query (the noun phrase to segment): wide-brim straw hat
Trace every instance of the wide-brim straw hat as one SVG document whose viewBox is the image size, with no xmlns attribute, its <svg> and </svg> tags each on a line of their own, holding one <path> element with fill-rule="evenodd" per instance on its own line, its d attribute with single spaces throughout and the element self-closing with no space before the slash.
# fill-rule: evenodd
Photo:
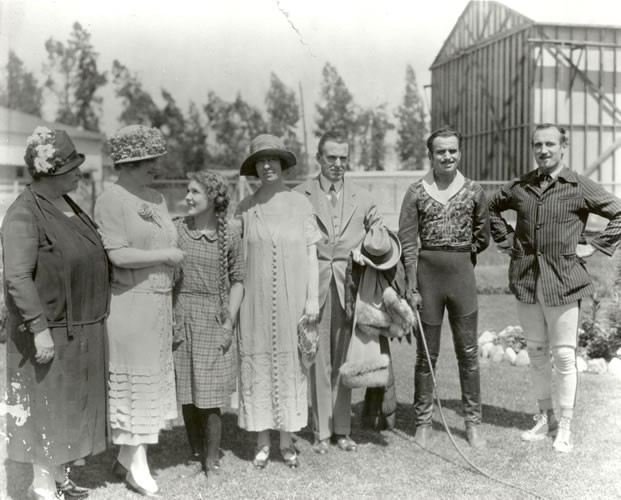
<svg viewBox="0 0 621 500">
<path fill-rule="evenodd" d="M 277 158 L 281 160 L 281 167 L 283 171 L 295 165 L 297 161 L 295 154 L 286 149 L 283 141 L 279 137 L 269 134 L 261 134 L 254 138 L 250 144 L 250 154 L 243 162 L 240 169 L 240 175 L 245 176 L 251 176 L 258 177 L 256 169 L 256 163 L 259 159 L 267 157 L 273 158 Z"/>
<path fill-rule="evenodd" d="M 361 257 L 365 264 L 379 270 L 386 270 L 395 266 L 401 257 L 401 245 L 397 236 L 392 232 L 384 228 L 372 228 L 366 235 L 360 250 Z"/>
<path fill-rule="evenodd" d="M 137 162 L 156 158 L 167 154 L 166 144 L 162 134 L 159 129 L 142 125 L 130 125 L 120 129 L 110 138 L 109 143 L 110 154 L 115 165 Z"/>
<path fill-rule="evenodd" d="M 58 176 L 69 172 L 80 166 L 85 160 L 85 155 L 77 152 L 74 144 L 65 130 L 51 130 L 46 127 L 37 127 L 33 133 L 28 139 L 24 160 L 31 175 L 40 176 Z M 46 148 L 44 153 L 39 151 L 39 147 Z"/>
</svg>

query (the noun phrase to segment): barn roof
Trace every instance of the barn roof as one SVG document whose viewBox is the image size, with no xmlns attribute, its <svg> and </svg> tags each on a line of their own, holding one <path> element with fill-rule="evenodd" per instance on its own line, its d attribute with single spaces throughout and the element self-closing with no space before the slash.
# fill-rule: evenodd
<svg viewBox="0 0 621 500">
<path fill-rule="evenodd" d="M 566 22 L 569 18 L 565 17 L 559 12 L 553 17 L 542 15 L 537 11 L 537 19 L 529 17 L 497 1 L 491 0 L 472 0 L 466 6 L 435 58 L 430 69 L 469 50 L 493 40 L 527 28 L 534 25 L 541 27 L 573 27 L 584 26 L 596 28 L 597 30 L 610 29 L 621 29 L 617 26 L 607 25 L 594 25 Z"/>
</svg>

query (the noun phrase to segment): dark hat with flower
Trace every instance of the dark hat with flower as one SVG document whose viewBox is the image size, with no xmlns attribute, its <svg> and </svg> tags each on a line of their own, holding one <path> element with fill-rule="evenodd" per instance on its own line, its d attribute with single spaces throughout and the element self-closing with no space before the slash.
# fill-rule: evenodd
<svg viewBox="0 0 621 500">
<path fill-rule="evenodd" d="M 256 162 L 262 158 L 277 158 L 281 160 L 282 171 L 295 165 L 297 161 L 294 153 L 286 149 L 284 143 L 280 138 L 270 134 L 260 134 L 251 141 L 250 148 L 250 154 L 243 162 L 240 169 L 240 175 L 245 176 L 253 176 L 258 177 L 256 169 Z"/>
<path fill-rule="evenodd" d="M 167 153 L 166 146 L 163 136 L 159 129 L 149 127 L 142 125 L 129 125 L 118 130 L 109 140 L 109 144 L 110 154 L 115 165 L 129 163 L 156 158 Z"/>
<path fill-rule="evenodd" d="M 66 131 L 62 130 L 52 130 L 44 126 L 40 126 L 35 128 L 32 135 L 28 137 L 26 150 L 24 158 L 26 165 L 31 176 L 35 178 L 43 176 L 55 176 L 64 174 L 80 166 L 85 160 L 85 156 L 77 152 L 74 145 Z"/>
</svg>

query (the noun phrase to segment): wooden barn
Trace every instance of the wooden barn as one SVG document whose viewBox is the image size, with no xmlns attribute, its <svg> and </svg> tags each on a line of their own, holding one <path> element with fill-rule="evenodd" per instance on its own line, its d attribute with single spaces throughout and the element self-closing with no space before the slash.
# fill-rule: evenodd
<svg viewBox="0 0 621 500">
<path fill-rule="evenodd" d="M 471 1 L 464 10 L 431 66 L 431 116 L 432 128 L 448 125 L 456 127 L 465 134 L 462 167 L 467 175 L 477 180 L 504 181 L 534 168 L 529 142 L 533 125 L 544 122 L 552 122 L 564 126 L 569 132 L 570 146 L 565 158 L 567 164 L 577 172 L 588 176 L 616 194 L 621 194 L 621 27 L 539 23 L 495 1 Z"/>
</svg>

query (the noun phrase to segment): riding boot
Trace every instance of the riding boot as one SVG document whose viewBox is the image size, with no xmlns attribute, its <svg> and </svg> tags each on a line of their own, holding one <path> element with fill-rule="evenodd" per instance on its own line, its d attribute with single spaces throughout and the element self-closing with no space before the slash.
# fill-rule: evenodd
<svg viewBox="0 0 621 500">
<path fill-rule="evenodd" d="M 476 311 L 468 315 L 460 317 L 449 317 L 457 357 L 465 421 L 467 427 L 480 424 L 482 416 L 480 388 L 480 379 L 478 355 L 477 322 L 478 312 Z"/>
<path fill-rule="evenodd" d="M 432 421 L 433 401 L 433 393 L 434 387 L 431 369 L 435 369 L 435 365 L 439 354 L 440 346 L 441 324 L 434 325 L 421 321 L 421 325 L 431 361 L 431 368 L 426 354 L 421 331 L 417 332 L 417 349 L 415 371 L 415 387 L 414 402 L 415 424 L 417 428 L 421 426 L 430 426 Z"/>
</svg>

